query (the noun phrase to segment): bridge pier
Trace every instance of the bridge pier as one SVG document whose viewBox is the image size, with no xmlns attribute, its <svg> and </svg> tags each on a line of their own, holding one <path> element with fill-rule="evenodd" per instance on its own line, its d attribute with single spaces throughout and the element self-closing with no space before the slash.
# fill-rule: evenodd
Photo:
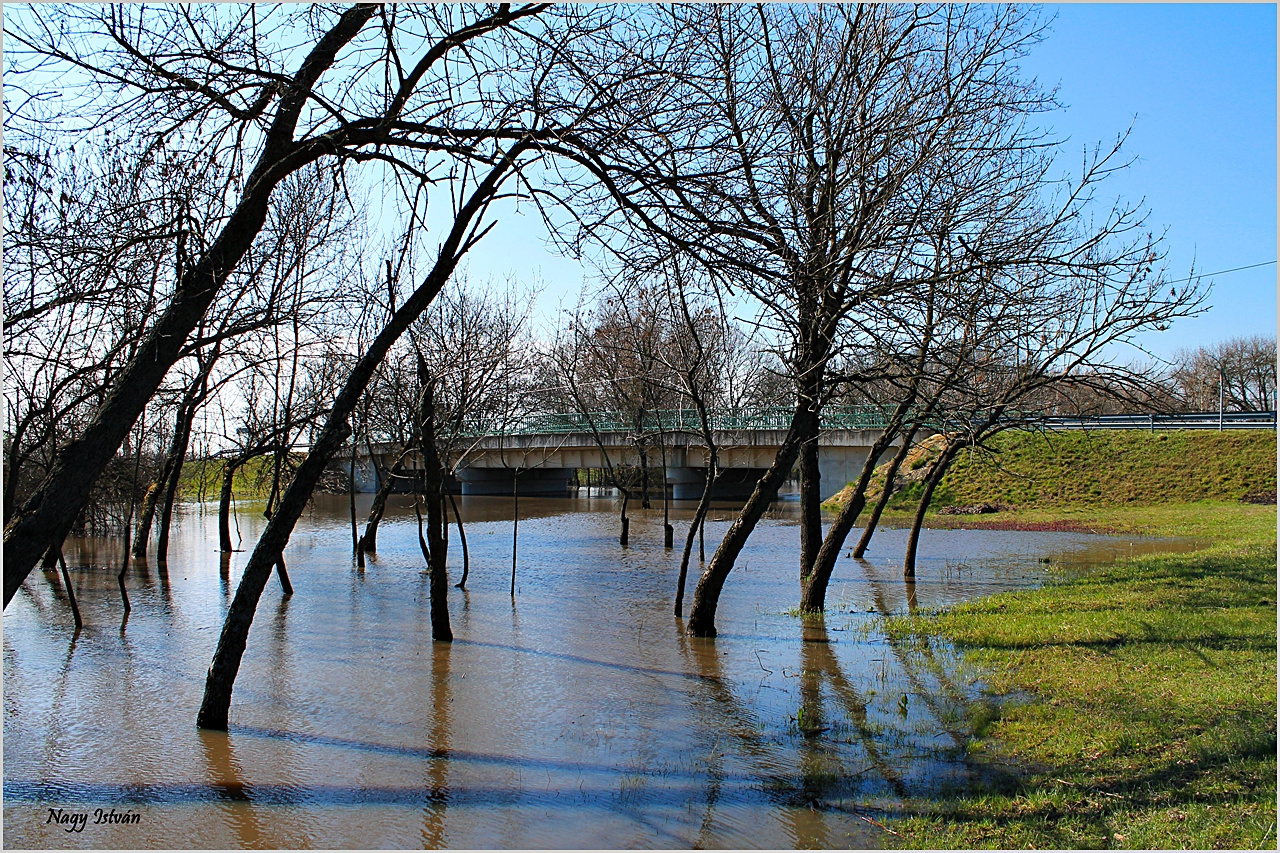
<svg viewBox="0 0 1280 853">
<path fill-rule="evenodd" d="M 462 495 L 512 496 L 516 478 L 515 468 L 463 467 L 456 472 L 462 483 Z M 534 468 L 519 471 L 518 491 L 521 496 L 565 496 L 568 492 L 568 484 L 575 470 L 566 468 Z"/>
<path fill-rule="evenodd" d="M 721 469 L 711 495 L 714 500 L 745 500 L 749 498 L 757 482 L 766 473 L 767 468 L 743 467 Z M 672 487 L 672 497 L 676 500 L 699 500 L 706 484 L 707 468 L 679 467 L 667 467 L 666 472 L 666 480 Z"/>
</svg>

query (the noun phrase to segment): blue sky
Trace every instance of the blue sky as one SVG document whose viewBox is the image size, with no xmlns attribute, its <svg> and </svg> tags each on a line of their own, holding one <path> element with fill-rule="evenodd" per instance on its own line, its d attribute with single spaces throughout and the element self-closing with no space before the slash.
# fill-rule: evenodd
<svg viewBox="0 0 1280 853">
<path fill-rule="evenodd" d="M 1050 34 L 1022 64 L 1047 88 L 1057 87 L 1064 109 L 1043 119 L 1058 135 L 1069 139 L 1064 149 L 1078 163 L 1082 146 L 1111 141 L 1132 124 L 1126 151 L 1138 160 L 1109 183 L 1109 192 L 1131 201 L 1146 200 L 1153 230 L 1166 231 L 1171 276 L 1181 279 L 1195 260 L 1197 272 L 1212 272 L 1276 259 L 1276 6 L 1241 4 L 1066 4 L 1045 7 L 1046 18 L 1053 17 Z M 1147 335 L 1141 342 L 1156 356 L 1166 357 L 1179 347 L 1194 346 L 1237 335 L 1276 333 L 1276 267 L 1272 265 L 1215 277 L 1207 314 L 1177 323 L 1169 331 Z M 543 248 L 545 233 L 533 212 L 523 216 L 508 214 L 468 265 L 474 278 L 515 276 L 520 281 L 540 280 L 543 288 L 536 313 L 549 318 L 560 304 L 572 305 L 584 281 L 582 267 Z"/>
</svg>

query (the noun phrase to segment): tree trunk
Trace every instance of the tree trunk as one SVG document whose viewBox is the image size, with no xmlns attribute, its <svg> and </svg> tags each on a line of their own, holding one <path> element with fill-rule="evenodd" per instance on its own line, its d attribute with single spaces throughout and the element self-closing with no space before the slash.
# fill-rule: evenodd
<svg viewBox="0 0 1280 853">
<path fill-rule="evenodd" d="M 639 451 L 641 471 L 641 481 L 642 489 L 641 493 L 642 501 L 641 505 L 643 509 L 650 509 L 651 505 L 649 493 L 650 485 L 648 458 L 648 450 L 647 443 L 643 441 L 638 441 L 637 446 Z"/>
<path fill-rule="evenodd" d="M 358 543 L 358 549 L 361 554 L 377 552 L 377 538 L 378 528 L 385 511 L 385 506 L 393 485 L 403 472 L 404 462 L 411 448 L 406 447 L 396 460 L 387 477 L 383 478 L 374 499 L 366 524 L 365 530 Z"/>
<path fill-rule="evenodd" d="M 463 523 L 456 503 L 451 492 L 447 496 L 451 506 L 459 533 L 463 557 L 463 571 L 459 582 L 456 586 L 461 589 L 465 589 L 465 585 L 469 574 L 469 551 Z"/>
<path fill-rule="evenodd" d="M 231 459 L 225 463 L 219 502 L 219 531 L 220 551 L 225 553 L 235 551 L 234 547 L 231 541 L 230 530 L 230 516 L 234 474 L 243 460 Z"/>
<path fill-rule="evenodd" d="M 664 536 L 664 548 L 669 549 L 673 548 L 674 529 L 670 522 L 670 501 L 666 478 L 667 474 L 667 459 L 664 433 L 660 432 L 659 437 L 662 469 L 663 475 L 661 481 L 663 508 Z"/>
<path fill-rule="evenodd" d="M 716 474 L 714 462 L 709 465 L 703 493 L 700 497 L 694 516 L 689 528 L 682 553 L 677 586 L 677 592 L 674 605 L 674 614 L 677 618 L 682 616 L 682 608 L 687 576 L 687 571 L 695 535 L 700 532 L 709 508 L 711 494 Z"/>
<path fill-rule="evenodd" d="M 157 547 L 157 561 L 166 561 L 169 537 L 174 507 L 180 482 L 181 473 L 188 447 L 196 408 L 194 404 L 189 407 L 177 428 L 180 434 L 176 435 L 171 450 L 171 459 L 166 459 L 167 480 L 162 480 L 164 491 L 160 521 L 160 529 Z"/>
<path fill-rule="evenodd" d="M 902 404 L 891 421 L 871 447 L 847 504 L 842 509 L 825 537 L 816 557 L 809 578 L 802 583 L 801 610 L 820 611 L 825 608 L 825 593 L 836 564 L 840 549 L 865 505 L 865 496 L 879 457 L 889 446 L 894 438 L 900 424 L 900 416 L 905 413 L 906 404 Z M 908 448 L 915 431 L 914 426 L 903 439 L 903 446 Z M 901 450 L 895 457 L 902 455 Z"/>
<path fill-rule="evenodd" d="M 78 605 L 65 560 L 63 554 L 59 550 L 58 557 L 58 562 L 60 566 L 62 576 L 68 595 L 69 602 L 72 609 L 75 627 L 77 631 L 83 628 L 83 621 L 79 610 Z"/>
<path fill-rule="evenodd" d="M 716 633 L 714 621 L 719 595 L 725 581 L 747 540 L 790 472 L 799 452 L 800 438 L 796 426 L 797 412 L 790 429 L 772 464 L 757 484 L 739 516 L 733 523 L 705 569 L 696 587 L 687 630 L 693 636 L 714 637 Z"/>
<path fill-rule="evenodd" d="M 862 559 L 875 531 L 882 513 L 893 494 L 893 485 L 898 469 L 909 453 L 911 448 L 911 440 L 917 430 L 913 427 L 904 439 L 902 445 L 891 461 L 887 469 L 884 486 L 861 535 L 859 540 L 852 553 L 855 559 Z"/>
<path fill-rule="evenodd" d="M 808 578 L 812 571 L 823 541 L 821 510 L 821 492 L 818 450 L 819 417 L 817 412 L 807 405 L 800 420 L 802 443 L 799 450 L 800 500 L 800 576 L 802 583 Z"/>
<path fill-rule="evenodd" d="M 356 504 L 356 487 L 355 483 L 356 457 L 358 450 L 357 442 L 353 440 L 351 448 L 351 459 L 349 469 L 349 507 L 350 523 L 353 546 L 353 554 L 356 558 L 358 567 L 363 569 L 365 565 L 363 552 L 359 547 L 359 539 Z"/>
<path fill-rule="evenodd" d="M 87 501 L 92 486 L 112 459 L 181 352 L 183 345 L 266 222 L 270 193 L 288 174 L 329 153 L 329 146 L 316 144 L 301 149 L 292 139 L 297 120 L 314 84 L 331 65 L 339 52 L 376 12 L 376 5 L 352 6 L 314 46 L 281 97 L 280 106 L 266 136 L 259 159 L 246 181 L 246 191 L 208 252 L 182 276 L 163 315 L 148 332 L 82 435 L 63 446 L 40 486 L 4 528 L 4 604 L 5 608 L 35 563 L 49 547 L 61 544 Z"/>
<path fill-rule="evenodd" d="M 133 555 L 136 559 L 146 560 L 148 542 L 163 483 L 167 478 L 167 470 L 168 458 L 167 456 L 156 481 L 151 484 L 144 497 L 140 513 L 132 549 Z"/>
<path fill-rule="evenodd" d="M 476 237 L 463 244 L 473 219 L 485 207 L 503 176 L 531 143 L 523 139 L 512 146 L 502 160 L 481 181 L 456 218 L 452 229 L 441 247 L 438 260 L 424 282 L 396 312 L 354 366 L 333 404 L 329 415 L 248 561 L 230 608 L 207 676 L 204 698 L 196 720 L 201 727 L 226 730 L 232 692 L 254 613 L 270 572 L 286 546 L 295 525 L 330 459 L 340 450 L 351 433 L 350 418 L 376 370 L 395 341 L 420 316 L 448 280 L 467 249 L 474 245 Z"/>
<path fill-rule="evenodd" d="M 515 594 L 516 586 L 517 554 L 518 550 L 518 524 L 519 520 L 518 501 L 518 478 L 519 472 L 517 468 L 513 474 L 513 528 L 512 551 L 512 563 L 510 592 L 513 599 Z"/>
<path fill-rule="evenodd" d="M 914 517 L 909 534 L 904 558 L 903 571 L 905 578 L 914 579 L 916 574 L 915 567 L 918 542 L 924 518 L 936 487 L 945 474 L 951 460 L 961 445 L 948 444 L 934 461 L 925 483 L 925 487 Z"/>
<path fill-rule="evenodd" d="M 627 510 L 629 499 L 629 490 L 621 489 L 623 496 L 620 518 L 620 535 L 619 539 L 621 548 L 625 548 L 629 547 L 629 519 L 627 515 Z"/>
<path fill-rule="evenodd" d="M 430 576 L 430 606 L 433 640 L 451 642 L 453 638 L 448 614 L 447 554 L 444 536 L 444 513 L 443 472 L 435 442 L 434 384 L 427 375 L 425 360 L 420 353 L 418 359 L 419 378 L 423 388 L 420 405 L 420 443 L 424 464 L 424 488 L 427 510 L 427 540 L 430 552 L 429 568 Z"/>
</svg>

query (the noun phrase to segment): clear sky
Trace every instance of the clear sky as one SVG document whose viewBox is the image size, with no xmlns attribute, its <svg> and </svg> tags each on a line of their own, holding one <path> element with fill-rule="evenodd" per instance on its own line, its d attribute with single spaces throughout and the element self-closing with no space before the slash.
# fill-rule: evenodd
<svg viewBox="0 0 1280 853">
<path fill-rule="evenodd" d="M 1056 87 L 1065 109 L 1044 119 L 1056 133 L 1069 139 L 1065 150 L 1078 161 L 1082 146 L 1110 141 L 1132 124 L 1126 151 L 1139 159 L 1129 170 L 1110 181 L 1111 192 L 1128 200 L 1146 200 L 1153 230 L 1166 231 L 1171 276 L 1183 278 L 1195 260 L 1197 272 L 1211 272 L 1276 260 L 1276 6 L 1260 4 L 1068 4 L 1045 7 L 1045 16 L 1054 18 L 1049 35 L 1023 64 L 1045 87 Z M 1276 265 L 1212 277 L 1211 309 L 1202 317 L 1181 321 L 1165 332 L 1148 334 L 1142 341 L 1157 356 L 1166 357 L 1179 347 L 1199 345 L 1238 335 L 1276 333 Z M 522 217 L 509 213 L 468 265 L 474 277 L 541 281 L 543 288 L 536 313 L 548 319 L 562 303 L 571 306 L 584 282 L 583 267 L 544 248 L 545 233 L 532 210 Z"/>
</svg>

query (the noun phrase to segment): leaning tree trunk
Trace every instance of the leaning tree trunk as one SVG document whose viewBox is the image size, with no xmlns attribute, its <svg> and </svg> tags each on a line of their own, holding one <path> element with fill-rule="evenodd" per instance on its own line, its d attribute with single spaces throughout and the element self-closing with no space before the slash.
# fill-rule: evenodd
<svg viewBox="0 0 1280 853">
<path fill-rule="evenodd" d="M 905 436 L 901 447 L 890 462 L 886 470 L 884 486 L 874 506 L 852 555 L 856 559 L 862 558 L 876 529 L 880 518 L 885 508 L 893 495 L 893 484 L 898 470 L 910 451 L 911 447 L 911 440 L 915 434 L 917 427 L 913 427 L 909 433 Z"/>
<path fill-rule="evenodd" d="M 367 521 L 364 533 L 358 540 L 358 550 L 361 554 L 368 553 L 377 554 L 377 535 L 380 522 L 385 512 L 385 506 L 395 481 L 402 475 L 405 460 L 410 448 L 406 447 L 396 460 L 389 473 L 382 481 L 373 501 Z"/>
<path fill-rule="evenodd" d="M 146 560 L 147 548 L 152 527 L 162 488 L 162 484 L 167 480 L 167 470 L 168 458 L 167 456 L 156 481 L 152 483 L 145 494 L 141 508 L 132 548 L 134 559 Z"/>
<path fill-rule="evenodd" d="M 483 210 L 506 172 L 531 144 L 521 139 L 507 151 L 506 156 L 486 175 L 456 217 L 454 225 L 440 249 L 438 261 L 427 278 L 391 318 L 353 368 L 333 404 L 328 417 L 248 561 L 225 622 L 206 681 L 205 694 L 196 720 L 201 727 L 226 730 L 231 696 L 256 606 L 268 579 L 329 460 L 340 450 L 351 433 L 350 418 L 375 372 L 392 345 L 423 312 L 452 275 L 464 252 L 476 242 L 473 238 L 463 246 L 473 218 Z"/>
<path fill-rule="evenodd" d="M 822 611 L 825 607 L 825 594 L 836 564 L 840 549 L 865 505 L 865 496 L 877 462 L 881 454 L 886 451 L 894 438 L 900 425 L 900 416 L 905 413 L 906 404 L 904 403 L 870 449 L 850 498 L 833 523 L 817 555 L 809 578 L 803 583 L 800 609 L 810 611 Z M 915 432 L 914 426 L 903 438 L 903 446 L 907 448 Z M 903 455 L 901 451 L 894 458 Z"/>
<path fill-rule="evenodd" d="M 166 561 L 168 544 L 172 518 L 181 476 L 182 469 L 188 447 L 195 414 L 195 406 L 191 405 L 189 413 L 181 420 L 178 428 L 180 435 L 176 435 L 171 449 L 172 459 L 166 461 L 167 479 L 162 480 L 164 491 L 160 520 L 160 527 L 156 555 L 157 561 Z"/>
<path fill-rule="evenodd" d="M 709 461 L 708 472 L 703 491 L 696 508 L 694 517 L 689 527 L 682 553 L 677 586 L 677 592 L 674 605 L 674 614 L 677 618 L 682 616 L 683 601 L 687 577 L 687 571 L 695 535 L 700 533 L 708 511 L 713 487 L 718 472 L 714 451 Z"/>
<path fill-rule="evenodd" d="M 183 425 L 187 418 L 187 409 L 185 405 L 179 412 L 175 420 L 174 433 L 156 480 L 145 494 L 141 508 L 132 550 L 134 558 L 145 560 L 153 523 L 162 497 L 166 492 L 171 473 L 176 462 L 186 451 L 187 442 L 183 438 Z"/>
<path fill-rule="evenodd" d="M 465 585 L 469 574 L 469 552 L 464 525 L 462 520 L 456 503 L 451 492 L 446 492 L 451 507 L 459 534 L 462 551 L 463 561 L 463 571 L 459 582 L 456 586 L 461 589 L 465 589 Z"/>
<path fill-rule="evenodd" d="M 757 484 L 739 516 L 733 523 L 705 569 L 695 590 L 687 631 L 693 636 L 714 637 L 716 633 L 714 621 L 719 596 L 725 581 L 747 540 L 790 472 L 799 452 L 800 438 L 793 415 L 792 425 L 772 464 Z"/>
<path fill-rule="evenodd" d="M 331 152 L 329 144 L 301 146 L 292 139 L 298 119 L 315 85 L 343 48 L 376 12 L 376 6 L 367 3 L 347 9 L 336 24 L 317 41 L 292 80 L 282 90 L 278 110 L 266 134 L 259 159 L 245 182 L 246 190 L 207 254 L 184 273 L 174 290 L 169 305 L 141 342 L 82 435 L 63 446 L 41 484 L 4 529 L 4 603 L 5 608 L 32 568 L 48 548 L 61 545 L 89 497 L 93 484 L 112 459 L 181 352 L 183 345 L 265 224 L 271 192 L 287 175 Z M 287 169 L 280 165 L 288 157 Z"/>
<path fill-rule="evenodd" d="M 903 566 L 904 577 L 910 579 L 915 577 L 917 547 L 925 515 L 937 486 L 945 474 L 950 462 L 961 446 L 948 444 L 935 460 L 926 479 L 923 493 L 916 511 L 908 537 Z"/>
</svg>

